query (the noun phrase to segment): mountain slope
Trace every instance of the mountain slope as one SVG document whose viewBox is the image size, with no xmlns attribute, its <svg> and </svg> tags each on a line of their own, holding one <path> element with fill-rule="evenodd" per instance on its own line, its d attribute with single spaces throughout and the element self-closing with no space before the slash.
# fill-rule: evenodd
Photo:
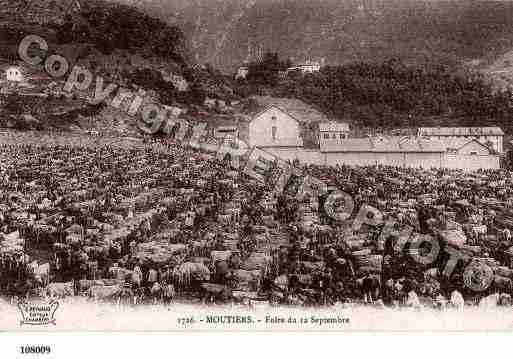
<svg viewBox="0 0 513 359">
<path fill-rule="evenodd" d="M 478 58 L 491 59 L 513 48 L 513 1 L 485 1 L 385 0 L 196 0 L 192 1 L 176 0 L 115 0 L 136 5 L 170 23 L 180 25 L 189 41 L 192 54 L 198 62 L 207 62 L 225 71 L 232 71 L 245 60 L 254 59 L 267 49 L 278 51 L 284 56 L 297 60 L 326 58 L 327 63 L 334 64 L 358 61 L 377 62 L 397 57 L 414 64 L 436 63 L 441 62 L 452 65 Z"/>
<path fill-rule="evenodd" d="M 169 25 L 132 7 L 98 0 L 0 0 L 0 109 L 0 126 L 26 128 L 24 118 L 32 119 L 29 128 L 59 127 L 66 128 L 75 125 L 81 126 L 81 117 L 96 117 L 99 125 L 104 119 L 106 123 L 125 122 L 126 114 L 120 112 L 104 111 L 98 107 L 91 107 L 85 99 L 92 93 L 74 94 L 75 100 L 66 99 L 62 91 L 62 86 L 67 76 L 45 82 L 38 79 L 45 74 L 43 68 L 31 68 L 19 62 L 17 51 L 19 43 L 26 35 L 33 34 L 43 37 L 49 45 L 49 54 L 56 53 L 66 58 L 71 68 L 76 64 L 80 64 L 106 81 L 136 91 L 141 87 L 148 89 L 155 83 L 166 97 L 167 102 L 171 102 L 178 93 L 173 82 L 162 81 L 164 76 L 181 75 L 189 69 L 182 32 L 178 27 Z M 21 84 L 17 87 L 5 81 L 4 69 L 10 64 L 23 66 L 23 71 L 36 72 L 36 76 L 26 76 L 29 84 Z M 142 72 L 153 76 L 137 82 L 137 75 Z M 95 123 L 87 123 L 87 128 Z"/>
</svg>

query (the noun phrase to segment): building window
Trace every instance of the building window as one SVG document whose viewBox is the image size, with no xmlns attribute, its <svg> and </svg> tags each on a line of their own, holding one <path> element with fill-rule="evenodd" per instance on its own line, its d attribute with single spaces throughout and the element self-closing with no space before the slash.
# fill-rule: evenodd
<svg viewBox="0 0 513 359">
<path fill-rule="evenodd" d="M 275 140 L 276 140 L 277 128 L 276 126 L 272 126 L 272 139 Z"/>
<path fill-rule="evenodd" d="M 332 138 L 335 139 L 336 139 L 336 134 L 332 134 Z"/>
<path fill-rule="evenodd" d="M 346 137 L 346 135 L 342 133 L 340 135 L 340 139 L 345 139 Z"/>
<path fill-rule="evenodd" d="M 329 134 L 325 133 L 327 134 L 324 134 L 324 139 L 329 139 L 330 138 Z"/>
<path fill-rule="evenodd" d="M 471 150 L 470 155 L 477 155 L 477 152 L 476 151 L 472 151 Z"/>
</svg>

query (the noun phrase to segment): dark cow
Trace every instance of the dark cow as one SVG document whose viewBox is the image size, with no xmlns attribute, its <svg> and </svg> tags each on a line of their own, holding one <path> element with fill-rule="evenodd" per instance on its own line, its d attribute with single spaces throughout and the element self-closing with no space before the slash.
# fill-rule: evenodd
<svg viewBox="0 0 513 359">
<path fill-rule="evenodd" d="M 362 278 L 357 279 L 357 284 L 363 294 L 363 298 L 366 303 L 371 303 L 379 298 L 380 294 L 381 281 L 379 276 L 374 274 L 370 274 Z"/>
</svg>

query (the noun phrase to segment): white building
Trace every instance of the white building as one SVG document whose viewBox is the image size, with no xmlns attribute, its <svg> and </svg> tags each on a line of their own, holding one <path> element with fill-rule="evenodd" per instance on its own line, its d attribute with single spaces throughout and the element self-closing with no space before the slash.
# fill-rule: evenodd
<svg viewBox="0 0 513 359">
<path fill-rule="evenodd" d="M 347 139 L 349 136 L 349 124 L 342 122 L 329 122 L 325 123 L 319 123 L 319 143 L 333 141 L 341 139 Z"/>
<path fill-rule="evenodd" d="M 327 117 L 311 106 L 297 99 L 283 98 L 277 98 L 266 96 L 254 96 L 250 98 L 257 104 L 257 110 L 251 117 L 248 128 L 247 141 L 250 146 L 265 147 L 287 147 L 292 148 L 313 147 L 317 146 L 318 139 L 317 128 L 317 123 L 327 122 Z"/>
<path fill-rule="evenodd" d="M 237 69 L 237 71 L 235 77 L 236 81 L 238 79 L 246 79 L 247 76 L 249 72 L 249 68 L 246 66 L 242 66 Z"/>
<path fill-rule="evenodd" d="M 470 171 L 481 169 L 500 169 L 499 156 L 489 148 L 474 139 L 463 141 L 458 140 L 442 141 L 410 136 L 375 136 L 377 137 L 339 139 L 327 141 L 320 141 L 320 149 L 292 148 L 266 148 L 266 150 L 283 159 L 292 161 L 296 159 L 304 163 L 333 166 L 338 165 L 363 166 L 380 165 L 417 168 L 421 167 L 425 169 L 438 168 L 460 169 Z"/>
<path fill-rule="evenodd" d="M 444 163 L 444 167 L 448 168 L 469 170 L 486 169 L 498 169 L 500 166 L 499 156 L 494 154 L 494 150 L 485 145 L 481 142 L 475 139 L 463 139 L 447 139 L 443 140 L 447 150 Z"/>
<path fill-rule="evenodd" d="M 418 129 L 418 135 L 424 137 L 435 140 L 469 140 L 474 139 L 499 153 L 503 153 L 503 143 L 504 133 L 500 127 L 422 127 Z"/>
<path fill-rule="evenodd" d="M 298 120 L 285 110 L 273 105 L 271 105 L 253 117 L 249 125 L 249 147 L 300 147 L 304 145 L 301 137 L 300 124 Z"/>
<path fill-rule="evenodd" d="M 234 140 L 238 138 L 239 136 L 238 126 L 219 126 L 214 129 L 214 133 L 213 134 L 215 139 L 225 139 Z"/>
<path fill-rule="evenodd" d="M 7 81 L 14 82 L 20 82 L 24 81 L 24 76 L 20 67 L 16 66 L 10 66 L 5 70 L 6 76 Z"/>
<path fill-rule="evenodd" d="M 171 82 L 176 89 L 180 92 L 188 91 L 190 87 L 188 83 L 183 76 L 178 75 L 171 73 L 168 75 L 164 72 L 162 72 L 163 76 L 163 80 L 167 82 Z"/>
<path fill-rule="evenodd" d="M 439 141 L 434 141 L 411 137 L 391 136 L 385 137 L 354 138 L 345 139 L 321 143 L 320 151 L 324 156 L 325 165 L 357 165 L 361 166 L 374 165 L 383 165 L 403 167 L 442 168 L 446 149 L 444 145 Z"/>
<path fill-rule="evenodd" d="M 300 70 L 303 74 L 308 73 L 312 73 L 320 71 L 321 67 L 321 63 L 320 62 L 312 61 L 304 61 L 306 62 L 296 64 L 286 70 L 288 71 L 286 72 Z"/>
</svg>

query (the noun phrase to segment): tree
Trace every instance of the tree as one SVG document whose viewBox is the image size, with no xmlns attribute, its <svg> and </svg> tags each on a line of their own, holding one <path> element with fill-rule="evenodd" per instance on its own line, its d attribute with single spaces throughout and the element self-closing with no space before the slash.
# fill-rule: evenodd
<svg viewBox="0 0 513 359">
<path fill-rule="evenodd" d="M 264 55 L 261 61 L 254 62 L 249 64 L 248 68 L 248 72 L 247 79 L 249 83 L 262 85 L 275 87 L 278 82 L 278 75 L 280 71 L 285 71 L 288 67 L 290 65 L 288 60 L 284 61 L 280 60 L 279 56 L 277 52 L 273 52 L 267 51 Z"/>
<path fill-rule="evenodd" d="M 5 101 L 4 107 L 5 111 L 6 112 L 11 115 L 20 115 L 24 112 L 24 108 L 19 97 L 14 95 L 8 95 Z"/>
</svg>

